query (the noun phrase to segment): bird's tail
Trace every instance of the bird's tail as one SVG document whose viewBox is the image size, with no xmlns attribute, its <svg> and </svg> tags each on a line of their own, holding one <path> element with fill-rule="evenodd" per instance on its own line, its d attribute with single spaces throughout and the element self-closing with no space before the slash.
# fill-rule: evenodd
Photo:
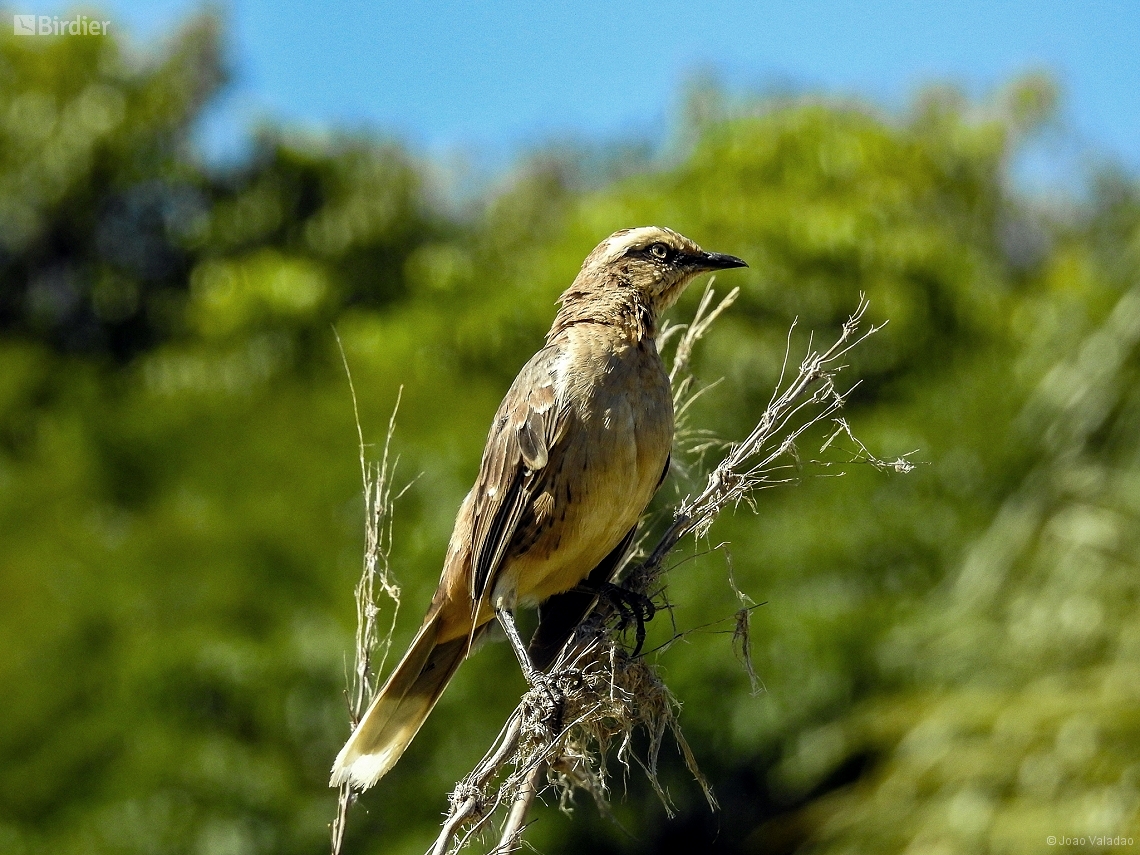
<svg viewBox="0 0 1140 855">
<path fill-rule="evenodd" d="M 466 636 L 436 644 L 439 616 L 433 615 L 428 618 L 399 663 L 373 701 L 333 764 L 330 787 L 348 783 L 362 790 L 372 786 L 393 767 L 425 721 L 469 649 L 471 640 Z"/>
</svg>

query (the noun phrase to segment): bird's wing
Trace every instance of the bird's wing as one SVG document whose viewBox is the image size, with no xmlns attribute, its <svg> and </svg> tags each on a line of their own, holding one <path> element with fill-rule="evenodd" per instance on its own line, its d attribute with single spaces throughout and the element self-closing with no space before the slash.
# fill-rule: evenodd
<svg viewBox="0 0 1140 855">
<path fill-rule="evenodd" d="M 474 491 L 471 559 L 472 563 L 471 592 L 473 609 L 477 610 L 493 589 L 495 576 L 515 541 L 519 525 L 557 470 L 562 443 L 568 430 L 571 414 L 556 398 L 556 375 L 560 353 L 556 347 L 547 347 L 537 353 L 521 371 L 503 401 L 491 427 Z"/>
</svg>

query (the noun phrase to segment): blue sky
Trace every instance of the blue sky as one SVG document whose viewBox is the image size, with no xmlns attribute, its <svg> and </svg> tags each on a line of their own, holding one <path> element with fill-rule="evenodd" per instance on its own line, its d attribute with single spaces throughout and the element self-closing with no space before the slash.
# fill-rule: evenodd
<svg viewBox="0 0 1140 855">
<path fill-rule="evenodd" d="M 429 154 L 465 152 L 501 161 L 529 147 L 566 136 L 599 141 L 631 136 L 663 138 L 683 83 L 699 70 L 715 70 L 732 89 L 784 87 L 866 97 L 888 107 L 900 106 L 922 82 L 953 79 L 977 95 L 1027 69 L 1050 69 L 1064 88 L 1066 133 L 1050 156 L 1074 164 L 1088 152 L 1110 154 L 1140 172 L 1140 1 L 937 2 L 788 0 L 784 2 L 608 2 L 548 3 L 499 0 L 465 3 L 430 0 L 400 3 L 339 0 L 317 4 L 235 0 L 220 7 L 227 22 L 234 87 L 212 117 L 206 138 L 214 149 L 231 147 L 249 125 L 264 117 L 312 128 L 365 127 L 390 132 Z M 166 34 L 201 4 L 187 0 L 102 0 L 114 27 L 144 41 Z M 35 13 L 60 13 L 74 4 L 39 1 Z"/>
</svg>

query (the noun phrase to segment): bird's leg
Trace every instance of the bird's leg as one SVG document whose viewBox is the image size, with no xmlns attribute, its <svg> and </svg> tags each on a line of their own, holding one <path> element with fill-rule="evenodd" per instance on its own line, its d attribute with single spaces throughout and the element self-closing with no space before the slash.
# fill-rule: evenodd
<svg viewBox="0 0 1140 855">
<path fill-rule="evenodd" d="M 495 608 L 495 614 L 507 637 L 517 657 L 525 678 L 530 686 L 541 690 L 547 695 L 551 708 L 550 723 L 551 729 L 556 731 L 560 726 L 563 702 L 562 692 L 548 676 L 534 667 L 516 626 L 513 614 L 509 609 L 500 606 Z"/>
<path fill-rule="evenodd" d="M 524 675 L 530 685 L 534 687 L 543 682 L 542 675 L 534 666 L 530 659 L 517 628 L 513 614 L 509 609 L 502 607 L 495 607 L 495 613 L 517 657 Z"/>
</svg>

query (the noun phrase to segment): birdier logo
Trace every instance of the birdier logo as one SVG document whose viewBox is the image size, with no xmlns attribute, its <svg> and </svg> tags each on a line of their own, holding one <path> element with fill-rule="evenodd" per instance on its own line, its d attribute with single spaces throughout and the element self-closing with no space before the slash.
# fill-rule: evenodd
<svg viewBox="0 0 1140 855">
<path fill-rule="evenodd" d="M 108 35 L 110 21 L 91 20 L 85 15 L 77 15 L 73 18 L 60 18 L 58 16 L 14 14 L 13 19 L 14 35 L 21 36 L 48 35 L 97 36 Z"/>
</svg>

